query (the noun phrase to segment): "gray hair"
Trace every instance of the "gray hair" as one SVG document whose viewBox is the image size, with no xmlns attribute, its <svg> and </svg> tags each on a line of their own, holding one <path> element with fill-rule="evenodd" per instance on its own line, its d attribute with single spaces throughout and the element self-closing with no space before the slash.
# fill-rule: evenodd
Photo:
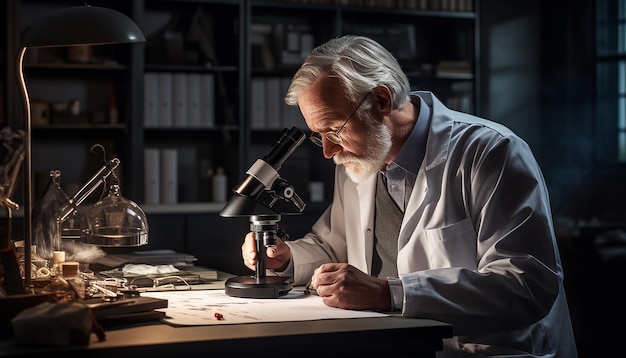
<svg viewBox="0 0 626 358">
<path fill-rule="evenodd" d="M 386 85 L 391 91 L 394 108 L 401 108 L 409 102 L 410 84 L 406 75 L 394 56 L 376 41 L 362 36 L 348 35 L 332 39 L 312 50 L 294 76 L 285 98 L 285 102 L 289 105 L 297 105 L 299 96 L 321 77 L 326 75 L 335 76 L 339 79 L 347 97 L 353 102 L 359 101 L 368 92 L 380 85 Z"/>
</svg>

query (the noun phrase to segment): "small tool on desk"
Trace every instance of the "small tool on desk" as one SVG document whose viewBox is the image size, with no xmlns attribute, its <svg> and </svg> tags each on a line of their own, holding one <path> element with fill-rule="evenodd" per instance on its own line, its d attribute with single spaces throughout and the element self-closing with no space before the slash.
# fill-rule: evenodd
<svg viewBox="0 0 626 358">
<path fill-rule="evenodd" d="M 317 295 L 317 290 L 313 287 L 312 286 L 312 280 L 309 280 L 309 281 L 305 287 L 304 291 L 304 295 L 308 295 L 313 294 Z"/>
<path fill-rule="evenodd" d="M 117 293 L 93 283 L 92 282 L 92 287 L 103 293 L 103 301 L 110 302 L 116 301 L 123 297 L 123 293 Z"/>
</svg>

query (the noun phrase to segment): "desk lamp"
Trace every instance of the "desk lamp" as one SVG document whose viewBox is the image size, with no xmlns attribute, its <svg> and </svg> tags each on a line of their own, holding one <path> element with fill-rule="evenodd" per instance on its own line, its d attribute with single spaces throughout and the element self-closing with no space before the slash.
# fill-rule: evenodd
<svg viewBox="0 0 626 358">
<path fill-rule="evenodd" d="M 304 209 L 306 205 L 296 193 L 293 187 L 284 179 L 278 173 L 284 162 L 306 138 L 304 132 L 294 126 L 291 130 L 284 129 L 281 137 L 274 145 L 269 154 L 255 162 L 248 170 L 245 177 L 233 190 L 234 194 L 219 214 L 223 217 L 250 217 L 250 228 L 255 234 L 256 247 L 258 256 L 254 276 L 238 276 L 229 278 L 225 283 L 225 293 L 233 297 L 256 298 L 277 298 L 286 294 L 291 290 L 294 280 L 290 277 L 266 276 L 266 248 L 276 246 L 276 238 L 281 229 L 277 225 L 281 218 L 281 214 L 300 214 Z M 287 240 L 283 235 L 282 239 Z"/>
<path fill-rule="evenodd" d="M 17 62 L 20 88 L 24 100 L 25 124 L 25 153 L 23 183 L 25 192 L 24 197 L 24 268 L 25 286 L 30 286 L 31 273 L 32 215 L 32 187 L 31 116 L 30 100 L 24 78 L 23 69 L 23 64 L 25 52 L 29 48 L 94 45 L 144 42 L 145 38 L 138 26 L 127 16 L 114 10 L 86 5 L 63 9 L 52 13 L 28 27 L 23 34 Z"/>
</svg>

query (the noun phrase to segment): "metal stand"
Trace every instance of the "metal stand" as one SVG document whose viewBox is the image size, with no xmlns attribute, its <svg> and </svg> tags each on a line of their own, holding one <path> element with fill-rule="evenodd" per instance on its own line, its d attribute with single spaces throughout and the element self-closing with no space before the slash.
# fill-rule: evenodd
<svg viewBox="0 0 626 358">
<path fill-rule="evenodd" d="M 277 298 L 286 294 L 293 288 L 293 277 L 266 276 L 266 248 L 271 247 L 276 245 L 276 234 L 278 230 L 277 224 L 280 220 L 281 216 L 278 214 L 275 215 L 254 215 L 250 217 L 251 225 L 250 223 L 251 231 L 255 232 L 256 247 L 258 258 L 256 263 L 254 276 L 241 276 L 229 278 L 225 283 L 225 292 L 230 296 L 248 298 Z"/>
</svg>

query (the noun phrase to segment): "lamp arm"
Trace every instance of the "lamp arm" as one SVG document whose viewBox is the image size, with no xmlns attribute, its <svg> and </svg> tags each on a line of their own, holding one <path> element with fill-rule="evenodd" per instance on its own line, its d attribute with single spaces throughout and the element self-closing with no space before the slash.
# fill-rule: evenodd
<svg viewBox="0 0 626 358">
<path fill-rule="evenodd" d="M 32 176 L 31 132 L 31 113 L 30 100 L 24 78 L 23 67 L 24 57 L 27 47 L 22 47 L 19 53 L 17 65 L 18 67 L 18 77 L 20 88 L 24 103 L 24 125 L 25 129 L 24 152 L 24 175 L 23 179 L 24 189 L 24 277 L 24 284 L 27 289 L 31 281 L 31 266 L 32 258 L 31 254 L 32 236 L 32 184 L 31 180 Z"/>
</svg>

